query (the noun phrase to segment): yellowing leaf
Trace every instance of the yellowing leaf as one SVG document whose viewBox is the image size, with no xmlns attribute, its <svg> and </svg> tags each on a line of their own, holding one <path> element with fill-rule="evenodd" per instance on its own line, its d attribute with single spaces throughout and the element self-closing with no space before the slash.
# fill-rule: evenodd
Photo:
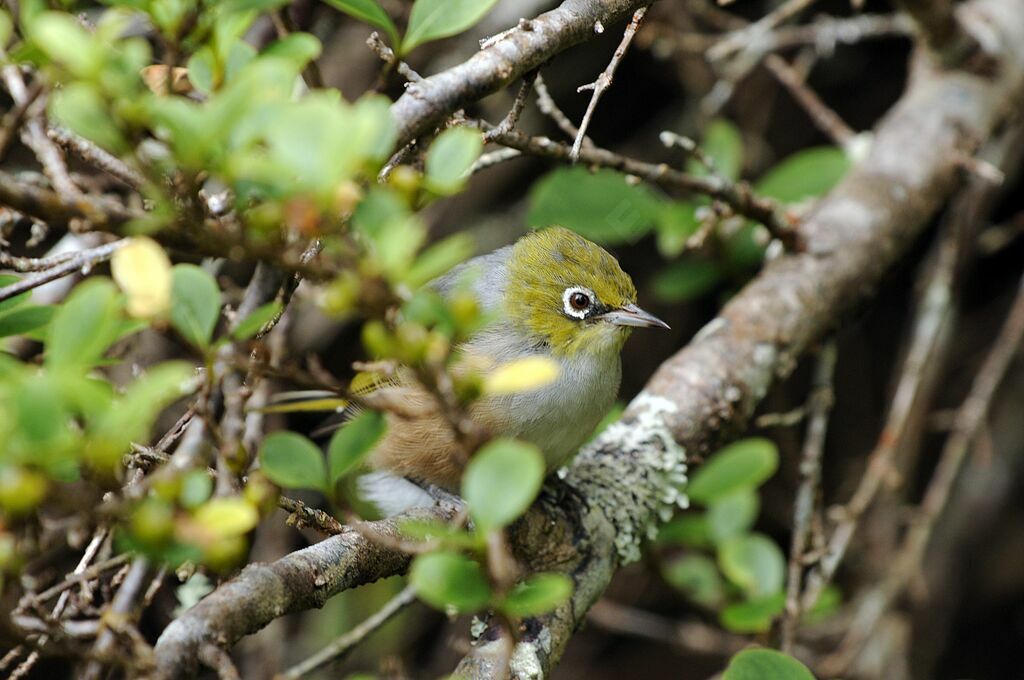
<svg viewBox="0 0 1024 680">
<path fill-rule="evenodd" d="M 171 263 L 161 246 L 148 237 L 134 237 L 113 255 L 111 267 L 113 277 L 127 297 L 127 311 L 133 318 L 150 319 L 160 317 L 166 314 L 170 307 L 172 282 Z"/>
<path fill-rule="evenodd" d="M 532 356 L 501 365 L 489 375 L 485 381 L 484 392 L 488 394 L 504 394 L 529 391 L 549 385 L 557 379 L 559 372 L 559 365 L 552 359 L 540 356 Z"/>
<path fill-rule="evenodd" d="M 194 518 L 197 523 L 209 531 L 223 537 L 238 536 L 246 533 L 253 529 L 259 522 L 259 516 L 257 510 L 248 502 L 240 498 L 221 498 L 208 501 L 196 510 Z"/>
</svg>

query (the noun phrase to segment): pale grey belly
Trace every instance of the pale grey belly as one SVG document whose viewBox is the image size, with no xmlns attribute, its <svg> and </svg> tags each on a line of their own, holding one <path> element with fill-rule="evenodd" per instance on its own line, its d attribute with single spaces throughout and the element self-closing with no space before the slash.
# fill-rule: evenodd
<svg viewBox="0 0 1024 680">
<path fill-rule="evenodd" d="M 538 390 L 502 397 L 502 409 L 506 414 L 501 432 L 497 434 L 519 438 L 536 444 L 544 454 L 550 471 L 566 462 L 592 434 L 595 428 L 611 407 L 617 394 L 621 377 L 621 365 L 619 357 L 616 353 L 561 362 L 562 367 L 558 379 L 550 385 Z"/>
</svg>

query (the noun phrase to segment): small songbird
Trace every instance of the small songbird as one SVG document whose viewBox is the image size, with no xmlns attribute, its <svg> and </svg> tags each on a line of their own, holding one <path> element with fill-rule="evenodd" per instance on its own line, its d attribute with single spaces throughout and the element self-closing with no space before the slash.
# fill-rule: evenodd
<svg viewBox="0 0 1024 680">
<path fill-rule="evenodd" d="M 539 388 L 510 394 L 486 395 L 473 403 L 469 415 L 493 435 L 518 438 L 538 445 L 551 471 L 564 463 L 587 439 L 615 401 L 621 378 L 620 352 L 633 327 L 670 327 L 636 305 L 636 287 L 612 255 L 599 246 L 565 228 L 555 227 L 527 234 L 514 244 L 465 262 L 430 284 L 445 298 L 467 283 L 480 308 L 492 320 L 457 349 L 462 357 L 478 366 L 497 366 L 536 355 L 551 359 L 559 369 L 555 380 Z M 433 502 L 420 487 L 407 480 L 430 483 L 452 490 L 458 490 L 463 460 L 450 425 L 443 420 L 435 399 L 421 387 L 400 383 L 377 388 L 388 403 L 402 403 L 401 414 L 388 413 L 388 430 L 367 461 L 375 471 L 360 480 L 362 494 L 388 514 Z"/>
</svg>

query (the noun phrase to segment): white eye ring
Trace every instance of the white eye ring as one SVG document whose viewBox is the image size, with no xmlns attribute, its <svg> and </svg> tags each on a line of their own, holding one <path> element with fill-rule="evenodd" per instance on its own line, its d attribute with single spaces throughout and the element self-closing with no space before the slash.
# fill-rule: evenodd
<svg viewBox="0 0 1024 680">
<path fill-rule="evenodd" d="M 577 319 L 585 319 L 589 310 L 589 304 L 587 309 L 576 309 L 571 303 L 572 296 L 576 294 L 582 294 L 587 296 L 590 301 L 591 306 L 596 298 L 594 293 L 590 289 L 579 286 L 571 286 L 563 291 L 563 309 L 566 314 Z"/>
</svg>

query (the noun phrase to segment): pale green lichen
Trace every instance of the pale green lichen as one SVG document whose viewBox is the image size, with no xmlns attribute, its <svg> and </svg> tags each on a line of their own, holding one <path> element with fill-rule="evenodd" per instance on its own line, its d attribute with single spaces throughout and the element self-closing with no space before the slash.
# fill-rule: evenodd
<svg viewBox="0 0 1024 680">
<path fill-rule="evenodd" d="M 673 438 L 665 418 L 677 410 L 675 403 L 665 398 L 644 392 L 636 397 L 629 407 L 629 418 L 612 424 L 578 456 L 567 477 L 570 483 L 586 492 L 589 505 L 603 513 L 615 528 L 614 542 L 622 565 L 640 559 L 640 544 L 644 537 L 654 538 L 659 522 L 667 521 L 678 508 L 686 508 L 689 500 L 681 490 L 686 481 L 685 451 Z"/>
<path fill-rule="evenodd" d="M 539 641 L 519 642 L 515 647 L 509 665 L 510 675 L 517 680 L 542 680 L 544 673 L 537 647 Z M 550 639 L 550 632 L 545 627 L 548 636 Z"/>
</svg>

